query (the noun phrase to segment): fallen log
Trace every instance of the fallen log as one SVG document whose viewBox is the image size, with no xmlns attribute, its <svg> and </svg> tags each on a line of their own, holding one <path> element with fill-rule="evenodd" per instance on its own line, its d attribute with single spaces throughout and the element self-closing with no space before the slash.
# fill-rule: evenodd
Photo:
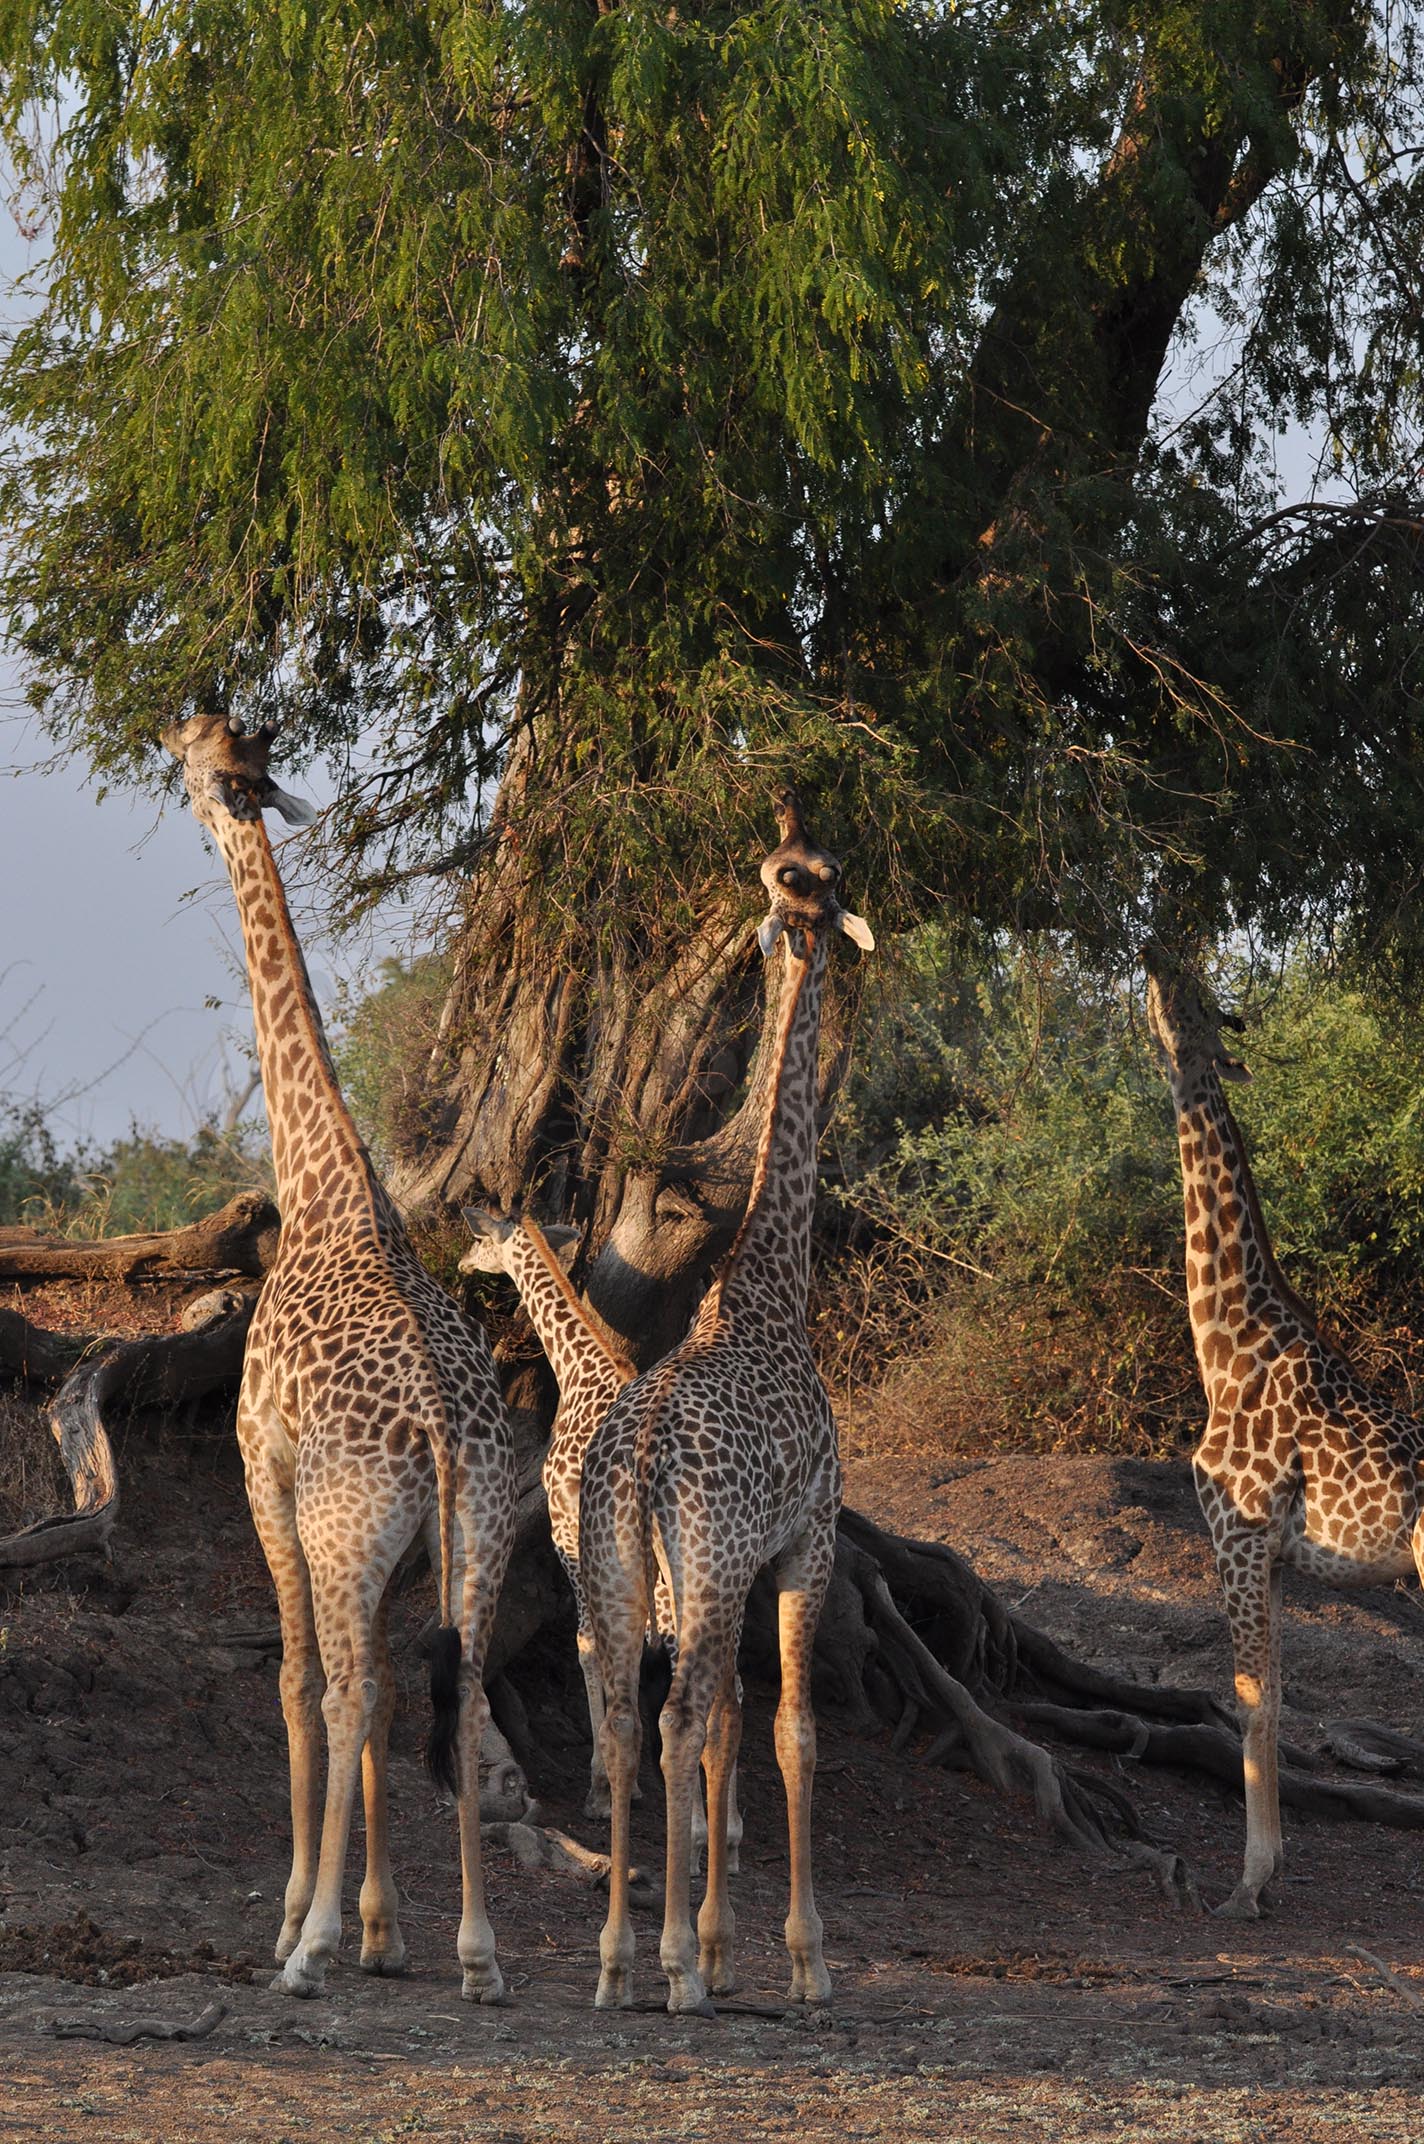
<svg viewBox="0 0 1424 2144">
<path fill-rule="evenodd" d="M 256 1294 L 237 1297 L 226 1291 L 216 1299 L 216 1314 L 192 1330 L 112 1342 L 100 1354 L 82 1362 L 66 1377 L 49 1409 L 49 1419 L 73 1491 L 74 1511 L 46 1518 L 0 1542 L 0 1568 L 28 1568 L 86 1550 L 103 1549 L 111 1535 L 119 1510 L 118 1476 L 104 1415 L 118 1404 L 161 1406 L 196 1400 L 238 1381 Z"/>
<path fill-rule="evenodd" d="M 264 1193 L 241 1192 L 219 1211 L 197 1222 L 175 1230 L 72 1242 L 24 1228 L 0 1228 L 0 1280 L 107 1279 L 129 1284 L 138 1280 L 178 1280 L 235 1273 L 256 1277 L 263 1275 L 275 1255 L 280 1224 L 277 1209 Z"/>
</svg>

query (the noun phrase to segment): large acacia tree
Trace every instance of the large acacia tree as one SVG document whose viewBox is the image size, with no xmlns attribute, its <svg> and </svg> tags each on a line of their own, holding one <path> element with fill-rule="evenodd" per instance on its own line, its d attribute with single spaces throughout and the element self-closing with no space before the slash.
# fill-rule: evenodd
<svg viewBox="0 0 1424 2144">
<path fill-rule="evenodd" d="M 756 979 L 745 932 L 772 784 L 791 774 L 882 932 L 943 903 L 968 928 L 1063 925 L 1107 959 L 1155 927 L 1353 922 L 1405 944 L 1416 920 L 1421 809 L 1419 399 L 1424 101 L 1414 13 L 1390 0 L 824 0 L 673 6 L 665 0 L 438 0 L 422 6 L 276 0 L 2 0 L 0 111 L 20 208 L 50 239 L 44 304 L 3 355 L 8 616 L 51 731 L 114 779 L 153 780 L 157 730 L 198 706 L 283 721 L 292 751 L 358 754 L 330 857 L 349 899 L 418 877 L 449 892 L 454 982 L 402 1141 L 400 1187 L 412 1203 L 527 1195 L 589 1223 L 591 1295 L 632 1345 L 655 1352 L 734 1222 L 749 1159 L 742 1091 Z M 1314 442 L 1322 467 L 1283 489 L 1274 458 L 1285 426 Z"/>
</svg>

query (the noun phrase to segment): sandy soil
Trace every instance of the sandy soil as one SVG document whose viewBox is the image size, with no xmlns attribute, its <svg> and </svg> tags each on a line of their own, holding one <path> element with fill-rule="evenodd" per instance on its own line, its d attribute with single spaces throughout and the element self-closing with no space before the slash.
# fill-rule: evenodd
<svg viewBox="0 0 1424 2144">
<path fill-rule="evenodd" d="M 504 1847 L 488 1851 L 491 1905 L 514 2002 L 498 2012 L 462 2006 L 454 1947 L 459 1884 L 453 1825 L 421 1774 L 423 1584 L 400 1602 L 398 1641 L 404 1692 L 392 1769 L 395 1847 L 412 1968 L 402 1981 L 369 1980 L 343 1959 L 323 2000 L 301 2005 L 267 1986 L 287 1849 L 285 1764 L 269 1593 L 226 1432 L 183 1438 L 147 1426 L 119 1447 L 126 1499 L 111 1565 L 31 1578 L 0 1593 L 0 2099 L 0 2138 L 227 2140 L 537 2139 L 944 2138 L 1424 2140 L 1424 1926 L 1417 1833 L 1287 1817 L 1288 1869 L 1273 1917 L 1249 1927 L 1174 1910 L 1142 1876 L 1084 1864 L 971 1777 L 935 1772 L 824 1720 L 817 1806 L 818 1883 L 837 1995 L 829 2014 L 789 2012 L 783 2002 L 784 1817 L 769 1738 L 774 1692 L 750 1688 L 742 1781 L 748 1832 L 736 1891 L 744 1985 L 715 2021 L 669 2019 L 660 2009 L 656 1915 L 640 1914 L 640 2009 L 614 2017 L 591 2011 L 601 1899 L 565 1875 L 524 1870 Z M 884 1523 L 953 1543 L 1062 1643 L 1136 1677 L 1228 1686 L 1224 1622 L 1184 1467 L 1090 1458 L 907 1461 L 854 1466 L 850 1496 Z M 1285 1651 L 1290 1736 L 1316 1748 L 1331 1718 L 1370 1715 L 1417 1734 L 1424 1730 L 1424 1606 L 1402 1589 L 1348 1598 L 1296 1587 Z M 1209 1901 L 1230 1889 L 1242 1841 L 1241 1803 L 1209 1783 L 1117 1765 L 1154 1835 L 1186 1854 Z M 596 1848 L 607 1844 L 579 1812 L 586 1752 L 565 1725 L 575 1701 L 571 1650 L 549 1659 L 547 1707 L 532 1707 L 533 1783 L 549 1818 Z M 118 2044 L 54 2036 L 52 2022 L 192 2021 L 216 1998 L 225 2015 L 201 2041 Z M 639 1808 L 639 1853 L 657 1867 L 657 1797 Z M 1402 1976 L 1394 1985 L 1349 1946 L 1374 1951 Z"/>
</svg>

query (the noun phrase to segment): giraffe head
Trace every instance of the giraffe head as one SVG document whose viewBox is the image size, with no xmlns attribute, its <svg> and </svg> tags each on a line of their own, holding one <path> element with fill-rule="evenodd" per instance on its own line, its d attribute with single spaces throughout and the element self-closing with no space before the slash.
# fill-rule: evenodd
<svg viewBox="0 0 1424 2144">
<path fill-rule="evenodd" d="M 781 844 L 762 864 L 759 875 L 771 899 L 770 911 L 757 932 L 762 954 L 769 955 L 783 931 L 840 929 L 865 951 L 873 950 L 875 941 L 865 921 L 842 906 L 837 892 L 843 872 L 838 860 L 815 844 L 805 828 L 799 798 L 788 788 L 778 794 L 775 809 Z"/>
<path fill-rule="evenodd" d="M 1226 1082 L 1243 1083 L 1251 1078 L 1248 1068 L 1223 1047 L 1220 1030 L 1224 1027 L 1240 1034 L 1246 1025 L 1239 1015 L 1224 1012 L 1196 978 L 1174 967 L 1149 947 L 1142 955 L 1148 976 L 1147 1010 L 1149 1027 L 1156 1049 L 1170 1080 L 1182 1080 L 1211 1069 Z"/>
<path fill-rule="evenodd" d="M 482 1209 L 467 1207 L 461 1210 L 474 1239 L 459 1261 L 460 1273 L 507 1274 L 520 1224 L 518 1217 L 501 1217 Z M 567 1265 L 581 1239 L 580 1231 L 575 1227 L 551 1223 L 540 1230 L 542 1237 L 562 1263 Z"/>
<path fill-rule="evenodd" d="M 270 778 L 268 765 L 275 726 L 267 723 L 249 736 L 237 719 L 205 713 L 172 725 L 161 734 L 164 745 L 181 763 L 189 799 L 196 817 L 212 830 L 225 818 L 247 823 L 260 820 L 263 809 L 275 808 L 290 825 L 310 825 L 317 815 L 308 803 L 280 789 Z"/>
</svg>

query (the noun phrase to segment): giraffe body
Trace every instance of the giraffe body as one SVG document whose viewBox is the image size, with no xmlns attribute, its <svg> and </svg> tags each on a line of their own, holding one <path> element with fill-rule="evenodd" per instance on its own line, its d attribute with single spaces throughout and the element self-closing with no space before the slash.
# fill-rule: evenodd
<svg viewBox="0 0 1424 2144">
<path fill-rule="evenodd" d="M 1258 1915 L 1266 1887 L 1281 1866 L 1277 1749 L 1281 1685 L 1281 1573 L 1288 1566 L 1339 1588 L 1384 1583 L 1424 1570 L 1424 1426 L 1369 1391 L 1282 1276 L 1270 1246 L 1241 1134 L 1225 1098 L 1223 1082 L 1250 1077 L 1220 1044 L 1221 1018 L 1191 980 L 1149 967 L 1149 1021 L 1174 1095 L 1184 1187 L 1187 1292 L 1196 1350 L 1208 1404 L 1207 1429 L 1193 1456 L 1194 1480 L 1212 1541 L 1232 1634 L 1246 1788 L 1247 1836 L 1242 1878 L 1222 1911 L 1238 1918 Z"/>
<path fill-rule="evenodd" d="M 605 1698 L 579 1566 L 579 1493 L 584 1457 L 592 1436 L 622 1389 L 634 1377 L 634 1367 L 613 1349 L 576 1294 L 560 1261 L 560 1252 L 577 1244 L 578 1231 L 566 1228 L 543 1229 L 527 1215 L 509 1221 L 471 1208 L 464 1215 L 476 1239 L 459 1264 L 464 1272 L 504 1272 L 514 1282 L 558 1383 L 559 1399 L 542 1473 L 554 1546 L 568 1579 L 576 1602 L 578 1655 L 586 1689 L 592 1742 L 590 1789 L 584 1809 L 591 1816 L 608 1817 L 611 1805 L 601 1735 Z M 666 1569 L 658 1565 L 648 1637 L 665 1648 L 675 1670 L 675 1601 Z M 728 1868 L 736 1872 L 742 1831 L 734 1773 L 730 1788 L 728 1823 Z M 699 1797 L 693 1817 L 693 1873 L 697 1870 L 706 1836 L 706 1819 Z"/>
<path fill-rule="evenodd" d="M 290 1993 L 317 1994 L 340 1941 L 342 1876 L 358 1773 L 364 1792 L 367 1844 L 361 1965 L 372 1972 L 397 1972 L 405 1962 L 388 1847 L 386 1758 L 395 1689 L 386 1636 L 386 1586 L 403 1553 L 423 1534 L 440 1577 L 441 1625 L 432 1680 L 438 1715 L 432 1744 L 457 1788 L 464 1891 L 458 1946 L 467 1998 L 497 2002 L 504 1991 L 483 1899 L 478 1810 L 478 1751 L 487 1712 L 481 1677 L 496 1600 L 513 1539 L 516 1488 L 513 1443 L 486 1342 L 420 1265 L 342 1100 L 261 812 L 292 805 L 267 777 L 267 737 L 244 737 L 215 717 L 194 717 L 164 738 L 181 760 L 194 812 L 211 832 L 228 867 L 241 919 L 283 1224 L 278 1254 L 253 1317 L 236 1422 L 251 1509 L 278 1596 L 283 1638 L 281 1693 L 289 1740 L 293 1857 L 277 1954 Z M 328 1766 L 324 1799 L 319 1771 L 323 1722 Z"/>
<path fill-rule="evenodd" d="M 782 998 L 763 1130 L 746 1219 L 684 1342 L 616 1398 L 585 1454 L 580 1511 L 583 1575 L 608 1705 L 602 1730 L 613 1805 L 610 1909 L 602 1940 L 598 2006 L 629 2004 L 634 1944 L 628 1914 L 629 1800 L 638 1757 L 637 1669 L 656 1565 L 666 1570 L 676 1605 L 677 1651 L 672 1686 L 660 1718 L 667 1813 L 666 1913 L 660 1952 L 672 2011 L 708 2010 L 708 1995 L 734 1986 L 734 1919 L 727 1890 L 726 1813 L 742 1725 L 736 1662 L 747 1596 L 758 1570 L 769 1566 L 777 1589 L 782 1683 L 774 1737 L 788 1801 L 792 1897 L 786 1926 L 794 2000 L 822 2002 L 831 1994 L 812 1888 L 809 1819 L 816 1751 L 809 1674 L 815 1628 L 832 1569 L 841 1481 L 834 1420 L 806 1338 L 806 1306 L 817 1143 L 817 1067 L 821 994 L 830 932 L 839 926 L 865 944 L 870 933 L 838 905 L 839 865 L 807 840 L 793 797 L 781 804 L 782 845 L 762 868 L 774 906 L 761 934 L 764 952 L 784 937 Z M 694 1941 L 689 1904 L 691 1814 L 699 1759 L 707 1777 L 708 1876 Z"/>
</svg>

